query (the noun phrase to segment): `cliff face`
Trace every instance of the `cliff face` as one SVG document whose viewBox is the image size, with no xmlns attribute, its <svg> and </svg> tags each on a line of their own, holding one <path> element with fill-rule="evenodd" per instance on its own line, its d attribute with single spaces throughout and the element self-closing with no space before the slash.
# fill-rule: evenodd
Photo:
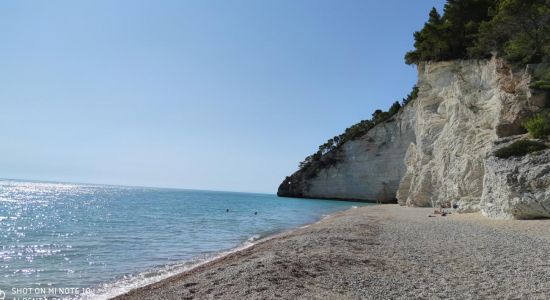
<svg viewBox="0 0 550 300">
<path fill-rule="evenodd" d="M 500 159 L 494 156 L 489 156 L 485 162 L 484 188 L 481 199 L 480 205 L 482 214 L 491 218 L 508 219 L 550 218 L 550 149 L 520 157 L 514 157 L 507 159 Z M 505 146 L 516 139 L 501 139 L 495 149 Z"/>
<path fill-rule="evenodd" d="M 339 198 L 369 200 L 377 201 L 386 203 L 395 201 L 395 195 L 401 179 L 407 168 L 403 163 L 402 159 L 410 143 L 414 141 L 414 111 L 407 107 L 391 119 L 375 127 L 366 134 L 357 140 L 351 141 L 345 144 L 340 158 L 340 162 L 333 167 L 320 170 L 317 176 L 309 181 L 309 188 L 303 193 L 309 197 Z"/>
<path fill-rule="evenodd" d="M 414 129 L 414 112 L 410 107 L 406 107 L 389 120 L 376 126 L 367 133 L 358 139 L 345 143 L 337 155 L 338 163 L 327 168 L 320 169 L 315 177 L 309 179 L 294 175 L 280 185 L 278 192 L 279 196 L 340 199 L 380 201 L 386 203 L 395 202 L 395 195 L 401 179 L 406 170 L 402 160 L 409 144 L 415 140 Z"/>
<path fill-rule="evenodd" d="M 418 98 L 409 104 L 390 120 L 375 127 L 359 139 L 345 143 L 336 164 L 319 170 L 311 179 L 294 175 L 286 179 L 279 188 L 278 194 L 282 196 L 301 197 L 369 200 L 387 202 L 397 199 L 400 204 L 410 206 L 439 206 L 448 207 L 456 205 L 464 212 L 480 210 L 480 203 L 484 190 L 485 163 L 493 147 L 493 142 L 500 138 L 524 133 L 520 123 L 545 105 L 545 96 L 533 95 L 529 89 L 530 75 L 526 70 L 512 71 L 502 60 L 478 60 L 444 62 L 421 64 L 418 69 Z"/>
<path fill-rule="evenodd" d="M 478 211 L 483 189 L 484 167 L 485 160 L 496 138 L 522 133 L 521 122 L 537 108 L 530 102 L 531 96 L 529 88 L 530 77 L 524 72 L 514 73 L 499 60 L 489 61 L 458 61 L 427 64 L 419 66 L 419 99 L 414 103 L 416 140 L 409 150 L 406 156 L 407 171 L 402 180 L 397 197 L 400 204 L 411 206 L 451 206 L 456 204 L 463 211 Z"/>
</svg>

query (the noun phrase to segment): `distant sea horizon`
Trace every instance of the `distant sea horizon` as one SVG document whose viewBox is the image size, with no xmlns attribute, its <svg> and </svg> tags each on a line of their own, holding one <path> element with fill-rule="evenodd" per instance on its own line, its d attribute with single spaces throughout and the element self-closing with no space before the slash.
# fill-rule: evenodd
<svg viewBox="0 0 550 300">
<path fill-rule="evenodd" d="M 131 184 L 125 184 L 107 183 L 95 182 L 63 180 L 52 180 L 40 179 L 18 178 L 14 178 L 0 177 L 0 181 L 19 181 L 24 182 L 59 183 L 64 184 L 97 185 L 110 186 L 117 187 L 140 188 L 172 189 L 177 190 L 201 191 L 210 192 L 244 193 L 255 194 L 276 195 L 276 192 L 269 192 L 249 191 L 233 190 L 229 190 L 210 188 L 190 188 L 186 187 L 164 186 L 149 185 Z"/>
<path fill-rule="evenodd" d="M 204 262 L 251 245 L 259 239 L 312 223 L 331 213 L 368 204 L 341 201 L 280 198 L 273 194 L 217 191 L 62 182 L 35 180 L 0 179 L 0 266 L 2 277 L 0 287 L 8 298 L 39 297 L 53 299 L 66 292 L 73 299 L 105 299 L 184 271 Z"/>
</svg>

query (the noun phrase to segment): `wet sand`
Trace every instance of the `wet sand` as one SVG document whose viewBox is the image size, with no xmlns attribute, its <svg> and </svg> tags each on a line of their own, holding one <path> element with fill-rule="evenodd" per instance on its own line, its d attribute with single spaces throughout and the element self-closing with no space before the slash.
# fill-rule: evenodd
<svg viewBox="0 0 550 300">
<path fill-rule="evenodd" d="M 223 257 L 162 281 L 129 292 L 114 299 L 417 299 L 421 298 L 440 299 L 519 298 L 546 299 L 550 293 L 550 220 L 513 221 L 491 220 L 476 214 L 469 214 L 428 217 L 434 209 L 422 208 L 406 208 L 395 205 L 381 205 L 357 208 L 334 214 L 314 224 L 261 241 L 249 248 Z"/>
</svg>

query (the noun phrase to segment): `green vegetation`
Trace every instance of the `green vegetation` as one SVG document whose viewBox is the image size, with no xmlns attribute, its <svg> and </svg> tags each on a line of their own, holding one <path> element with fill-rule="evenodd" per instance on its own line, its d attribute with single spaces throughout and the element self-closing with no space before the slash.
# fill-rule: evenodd
<svg viewBox="0 0 550 300">
<path fill-rule="evenodd" d="M 544 143 L 535 141 L 525 140 L 521 140 L 515 142 L 508 146 L 504 147 L 500 149 L 495 152 L 495 156 L 499 158 L 520 157 L 536 151 L 540 151 L 548 148 Z"/>
<path fill-rule="evenodd" d="M 444 8 L 443 16 L 440 16 L 435 7 L 430 11 L 428 21 L 420 31 L 414 33 L 415 42 L 414 44 L 415 50 L 407 53 L 405 57 L 407 64 L 413 64 L 422 61 L 438 61 L 465 58 L 468 56 L 468 48 L 475 44 L 477 35 L 480 27 L 482 23 L 490 20 L 489 13 L 489 8 L 495 5 L 496 0 L 448 0 Z"/>
<path fill-rule="evenodd" d="M 533 72 L 533 76 L 534 80 L 530 87 L 534 89 L 546 90 L 550 90 L 550 63 L 544 63 L 536 66 Z"/>
<path fill-rule="evenodd" d="M 480 32 L 477 45 L 473 50 L 479 49 L 487 53 L 490 51 L 498 51 L 498 54 L 509 61 L 523 64 L 544 62 L 550 55 L 550 1 L 546 0 L 500 0 L 495 7 L 494 15 L 490 21 L 483 24 L 480 28 Z"/>
<path fill-rule="evenodd" d="M 530 85 L 531 88 L 536 89 L 546 90 L 550 90 L 550 80 L 538 80 L 534 82 Z"/>
<path fill-rule="evenodd" d="M 406 106 L 409 103 L 414 100 L 418 97 L 419 88 L 415 85 L 412 90 L 406 97 L 407 98 L 403 98 L 402 102 L 402 106 Z"/>
<path fill-rule="evenodd" d="M 428 21 L 420 31 L 414 33 L 415 43 L 415 50 L 408 52 L 405 56 L 406 64 L 414 64 L 424 61 L 438 61 L 456 59 L 479 58 L 488 58 L 494 53 L 512 63 L 522 64 L 550 62 L 550 0 L 448 0 L 441 17 L 435 8 L 430 12 Z M 550 73 L 546 76 L 536 77 L 545 82 L 537 84 L 543 87 L 550 83 Z"/>
<path fill-rule="evenodd" d="M 544 139 L 550 135 L 550 113 L 546 112 L 538 114 L 531 118 L 527 120 L 524 124 L 524 126 L 532 137 L 539 139 Z"/>
</svg>

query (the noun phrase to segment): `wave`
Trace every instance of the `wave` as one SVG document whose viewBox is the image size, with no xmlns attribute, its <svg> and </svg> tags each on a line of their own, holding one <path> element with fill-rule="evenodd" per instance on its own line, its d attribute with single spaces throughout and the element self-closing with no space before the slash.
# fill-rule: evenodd
<svg viewBox="0 0 550 300">
<path fill-rule="evenodd" d="M 175 275 L 186 272 L 212 261 L 253 246 L 256 242 L 262 238 L 258 233 L 250 237 L 238 246 L 229 250 L 212 254 L 205 254 L 183 262 L 147 270 L 137 274 L 127 275 L 117 281 L 110 283 L 106 283 L 91 289 L 87 292 L 81 294 L 78 299 L 85 300 L 106 300 L 123 294 L 135 289 L 146 286 L 150 284 L 158 282 Z"/>
</svg>

